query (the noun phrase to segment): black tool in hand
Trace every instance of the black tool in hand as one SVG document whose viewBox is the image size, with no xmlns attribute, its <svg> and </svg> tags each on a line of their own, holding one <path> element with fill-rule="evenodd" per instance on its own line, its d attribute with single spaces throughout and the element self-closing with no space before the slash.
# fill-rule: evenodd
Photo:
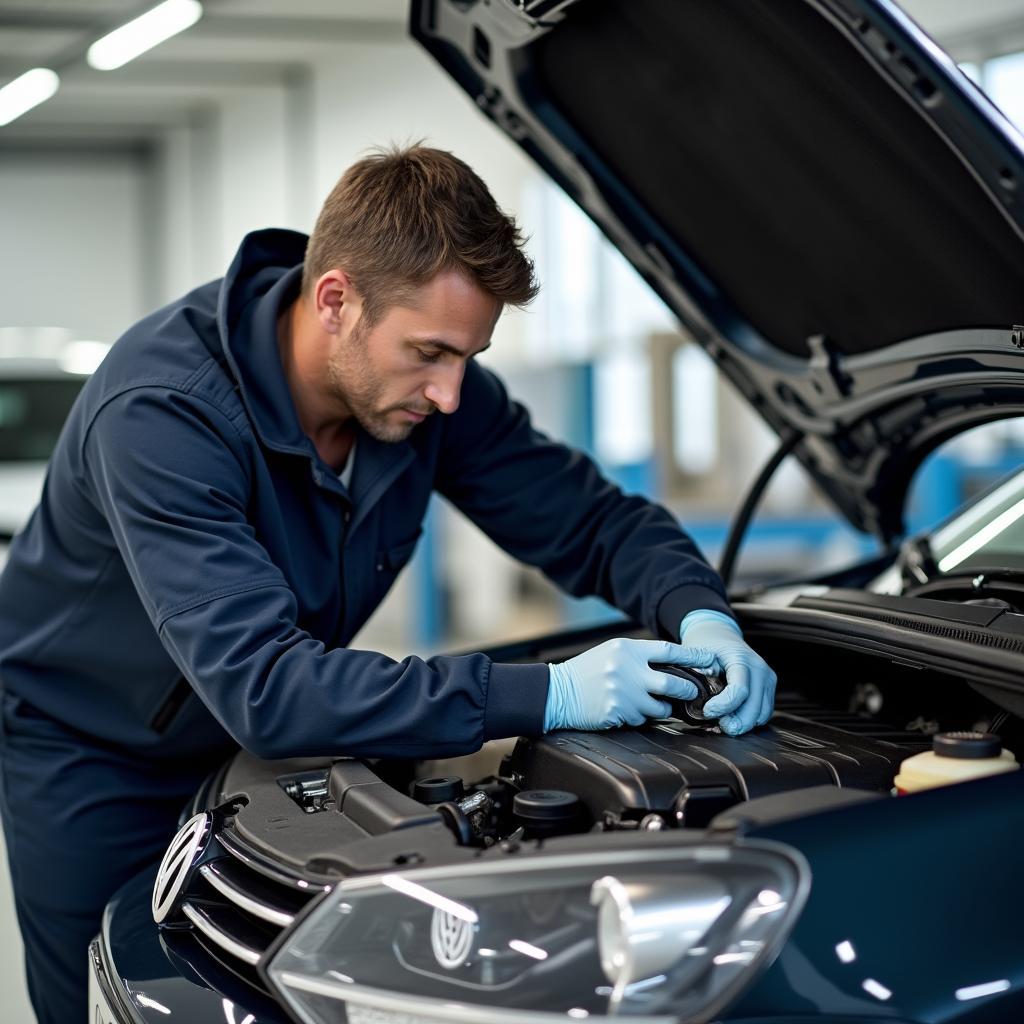
<svg viewBox="0 0 1024 1024">
<path fill-rule="evenodd" d="M 689 724 L 707 727 L 716 723 L 717 717 L 704 716 L 704 706 L 710 699 L 723 691 L 727 685 L 723 677 L 712 675 L 706 675 L 694 669 L 668 663 L 650 662 L 650 667 L 654 670 L 670 674 L 694 683 L 697 688 L 697 695 L 690 699 L 681 699 L 670 696 L 658 695 L 659 699 L 665 699 L 671 704 L 673 716 Z"/>
</svg>

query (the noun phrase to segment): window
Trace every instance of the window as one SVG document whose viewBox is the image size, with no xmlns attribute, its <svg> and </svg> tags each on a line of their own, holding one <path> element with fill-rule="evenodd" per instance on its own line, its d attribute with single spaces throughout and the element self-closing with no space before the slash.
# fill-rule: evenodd
<svg viewBox="0 0 1024 1024">
<path fill-rule="evenodd" d="M 992 58 L 983 65 L 981 84 L 995 103 L 1020 130 L 1024 133 L 1024 52 L 1018 52 Z"/>
<path fill-rule="evenodd" d="M 49 458 L 68 413 L 84 382 L 83 378 L 0 379 L 0 461 L 45 461 Z"/>
</svg>

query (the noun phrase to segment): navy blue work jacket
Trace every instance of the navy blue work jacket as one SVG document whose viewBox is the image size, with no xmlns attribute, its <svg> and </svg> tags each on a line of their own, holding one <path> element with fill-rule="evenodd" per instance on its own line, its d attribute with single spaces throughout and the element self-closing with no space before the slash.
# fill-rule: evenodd
<svg viewBox="0 0 1024 1024">
<path fill-rule="evenodd" d="M 403 443 L 385 444 L 360 431 L 350 492 L 301 430 L 278 354 L 277 316 L 298 295 L 306 236 L 270 229 L 246 237 L 225 279 L 202 286 L 129 329 L 81 392 L 53 455 L 40 505 L 11 551 L 0 582 L 0 680 L 5 690 L 90 737 L 162 756 L 182 757 L 240 745 L 262 757 L 317 755 L 446 756 L 475 750 L 485 739 L 541 732 L 548 682 L 547 666 L 496 664 L 483 655 L 396 660 L 348 646 L 413 552 L 432 490 L 443 494 L 512 556 L 538 567 L 572 595 L 598 595 L 672 640 L 684 613 L 700 606 L 728 610 L 720 580 L 667 511 L 641 498 L 624 496 L 586 457 L 540 435 L 493 374 L 471 362 L 457 413 L 430 417 Z"/>
</svg>

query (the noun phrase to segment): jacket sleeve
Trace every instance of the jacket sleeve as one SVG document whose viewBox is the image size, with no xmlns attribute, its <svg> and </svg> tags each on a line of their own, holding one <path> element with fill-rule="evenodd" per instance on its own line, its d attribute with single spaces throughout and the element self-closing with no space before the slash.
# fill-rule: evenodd
<svg viewBox="0 0 1024 1024">
<path fill-rule="evenodd" d="M 217 408 L 196 397 L 155 386 L 134 390 L 110 400 L 95 417 L 83 446 L 87 483 L 106 518 L 139 597 L 166 650 L 212 714 L 241 746 L 265 758 L 345 753 L 362 756 L 448 756 L 476 750 L 485 739 L 541 732 L 548 681 L 545 665 L 499 665 L 480 655 L 395 661 L 371 651 L 330 648 L 297 625 L 297 601 L 282 573 L 270 559 L 246 517 L 251 475 L 240 434 Z"/>
<path fill-rule="evenodd" d="M 501 382 L 487 370 L 471 362 L 467 368 L 460 407 L 447 424 L 438 474 L 438 489 L 513 557 L 538 567 L 561 588 L 576 596 L 599 596 L 660 635 L 678 641 L 678 627 L 686 612 L 705 607 L 731 614 L 721 578 L 705 561 L 695 544 L 666 509 L 638 496 L 628 496 L 605 478 L 586 455 L 554 442 L 533 428 L 524 407 L 510 400 Z"/>
</svg>

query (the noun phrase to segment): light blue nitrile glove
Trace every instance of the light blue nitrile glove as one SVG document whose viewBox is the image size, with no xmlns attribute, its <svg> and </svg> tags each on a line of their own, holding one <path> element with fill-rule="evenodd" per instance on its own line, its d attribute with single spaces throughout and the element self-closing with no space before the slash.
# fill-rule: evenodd
<svg viewBox="0 0 1024 1024">
<path fill-rule="evenodd" d="M 736 621 L 724 613 L 707 609 L 699 609 L 686 614 L 680 626 L 680 638 L 686 648 L 704 656 L 702 660 L 713 664 L 712 671 L 726 676 L 727 684 L 722 692 L 707 702 L 704 708 L 705 716 L 718 718 L 718 727 L 726 734 L 736 736 L 768 722 L 773 712 L 777 676 L 763 659 L 746 644 Z"/>
<path fill-rule="evenodd" d="M 589 730 L 641 724 L 645 719 L 670 716 L 671 706 L 666 702 L 655 699 L 652 694 L 688 699 L 696 697 L 696 687 L 692 682 L 651 668 L 649 662 L 688 666 L 704 672 L 710 669 L 714 656 L 706 650 L 697 651 L 666 641 L 617 638 L 607 641 L 563 663 L 549 665 L 549 687 L 543 728 L 545 732 L 558 728 Z"/>
</svg>

